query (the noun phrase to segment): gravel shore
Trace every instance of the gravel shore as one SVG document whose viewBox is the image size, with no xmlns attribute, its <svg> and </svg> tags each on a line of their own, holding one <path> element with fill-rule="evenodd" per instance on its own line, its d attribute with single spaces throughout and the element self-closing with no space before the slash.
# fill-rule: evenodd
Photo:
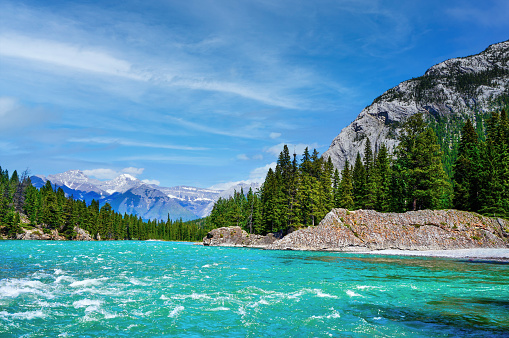
<svg viewBox="0 0 509 338">
<path fill-rule="evenodd" d="M 499 248 L 476 248 L 474 249 L 466 249 L 444 250 L 425 250 L 421 251 L 407 250 L 398 250 L 392 249 L 371 251 L 357 252 L 358 253 L 363 253 L 377 255 L 395 255 L 414 256 L 437 257 L 441 257 L 465 259 L 479 259 L 488 260 L 492 259 L 505 261 L 509 262 L 509 249 Z"/>
</svg>

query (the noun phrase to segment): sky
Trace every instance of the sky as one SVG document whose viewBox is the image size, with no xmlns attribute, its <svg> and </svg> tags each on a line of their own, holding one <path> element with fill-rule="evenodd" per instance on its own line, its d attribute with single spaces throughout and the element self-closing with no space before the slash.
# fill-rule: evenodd
<svg viewBox="0 0 509 338">
<path fill-rule="evenodd" d="M 305 147 L 324 153 L 339 132 L 379 95 L 403 81 L 420 76 L 431 66 L 450 58 L 477 54 L 490 45 L 509 39 L 509 1 L 389 1 L 211 0 L 50 1 L 0 0 L 0 166 L 10 172 L 28 169 L 32 175 L 50 175 L 74 169 L 83 170 L 88 176 L 105 180 L 126 172 L 144 181 L 165 186 L 187 185 L 198 187 L 225 188 L 234 182 L 261 182 L 285 144 L 300 156 Z"/>
</svg>

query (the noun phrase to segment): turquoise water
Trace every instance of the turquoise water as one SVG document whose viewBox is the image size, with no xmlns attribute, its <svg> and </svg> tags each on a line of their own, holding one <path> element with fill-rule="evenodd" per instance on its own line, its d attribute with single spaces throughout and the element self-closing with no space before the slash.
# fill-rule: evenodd
<svg viewBox="0 0 509 338">
<path fill-rule="evenodd" d="M 509 337 L 509 265 L 444 259 L 309 252 L 276 251 L 198 246 L 186 243 L 164 242 L 90 242 L 0 241 L 0 336 L 49 337 L 122 337 L 156 336 L 283 337 L 390 337 L 394 336 L 423 337 Z"/>
</svg>

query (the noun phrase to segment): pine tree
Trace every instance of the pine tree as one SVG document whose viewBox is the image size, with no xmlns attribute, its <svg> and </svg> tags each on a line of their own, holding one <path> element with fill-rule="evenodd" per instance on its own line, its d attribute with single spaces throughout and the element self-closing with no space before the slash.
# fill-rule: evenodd
<svg viewBox="0 0 509 338">
<path fill-rule="evenodd" d="M 352 176 L 354 207 L 356 209 L 360 209 L 364 208 L 365 197 L 366 193 L 366 173 L 365 168 L 359 153 L 357 153 L 353 171 Z"/>
<path fill-rule="evenodd" d="M 392 177 L 389 154 L 386 145 L 382 144 L 379 150 L 375 161 L 374 174 L 374 180 L 376 183 L 376 205 L 375 209 L 379 211 L 385 212 L 390 211 L 391 205 L 391 198 L 390 194 L 391 184 L 391 175 Z"/>
<path fill-rule="evenodd" d="M 342 171 L 340 188 L 341 196 L 340 207 L 351 210 L 354 208 L 353 194 L 352 175 L 351 177 L 352 168 L 351 170 L 350 165 L 347 160 L 344 167 Z"/>
<path fill-rule="evenodd" d="M 333 189 L 333 207 L 336 208 L 340 208 L 341 206 L 341 182 L 337 168 L 334 170 Z"/>
<path fill-rule="evenodd" d="M 479 154 L 479 144 L 477 134 L 470 120 L 468 118 L 463 128 L 458 152 L 458 156 L 454 164 L 454 172 L 453 177 L 454 191 L 453 202 L 454 208 L 461 210 L 476 211 L 479 209 L 479 202 L 478 198 L 479 192 L 479 178 L 478 174 Z"/>
<path fill-rule="evenodd" d="M 396 178 L 404 181 L 403 201 L 410 210 L 415 210 L 427 208 L 435 209 L 448 207 L 451 191 L 450 185 L 447 179 L 441 160 L 441 153 L 437 138 L 435 134 L 431 128 L 426 128 L 422 114 L 415 114 L 408 118 L 403 127 L 397 151 Z"/>
<path fill-rule="evenodd" d="M 482 148 L 480 178 L 480 184 L 481 188 L 480 195 L 480 212 L 487 215 L 507 217 L 509 213 L 509 142 L 506 129 L 507 121 L 507 117 L 504 110 L 504 114 L 500 114 L 493 112 L 491 117 L 488 121 L 487 128 L 487 137 Z"/>
<path fill-rule="evenodd" d="M 376 184 L 374 172 L 374 158 L 369 138 L 367 138 L 365 146 L 364 158 L 365 178 L 365 189 L 363 199 L 363 208 L 368 209 L 374 209 L 376 206 Z"/>
</svg>

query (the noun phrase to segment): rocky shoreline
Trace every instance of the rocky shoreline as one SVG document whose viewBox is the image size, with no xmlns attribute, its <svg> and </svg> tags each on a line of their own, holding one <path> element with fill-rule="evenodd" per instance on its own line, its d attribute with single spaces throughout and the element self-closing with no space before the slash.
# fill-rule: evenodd
<svg viewBox="0 0 509 338">
<path fill-rule="evenodd" d="M 321 251 L 356 252 L 380 252 L 384 250 L 403 250 L 414 252 L 432 250 L 497 249 L 508 249 L 509 257 L 509 221 L 498 218 L 492 218 L 469 212 L 454 210 L 425 210 L 402 213 L 382 213 L 371 210 L 363 210 L 351 211 L 344 209 L 332 209 L 321 222 L 318 226 L 303 228 L 289 234 L 280 239 L 272 234 L 265 236 L 248 234 L 239 227 L 221 228 L 212 230 L 203 240 L 203 245 L 216 246 L 251 247 L 273 250 L 298 250 Z"/>
</svg>

